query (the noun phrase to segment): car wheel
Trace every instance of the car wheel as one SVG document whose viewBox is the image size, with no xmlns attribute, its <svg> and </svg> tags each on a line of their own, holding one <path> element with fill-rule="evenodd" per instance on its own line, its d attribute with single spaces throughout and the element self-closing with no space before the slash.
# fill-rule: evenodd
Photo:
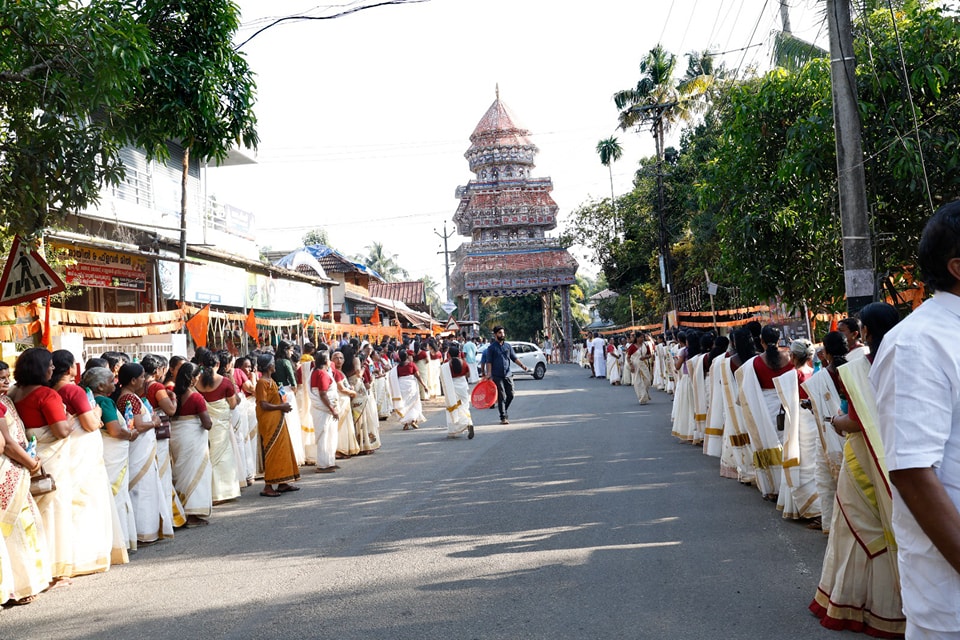
<svg viewBox="0 0 960 640">
<path fill-rule="evenodd" d="M 533 378 L 537 380 L 541 380 L 544 376 L 546 371 L 546 366 L 542 363 L 538 363 L 535 368 L 533 374 Z"/>
</svg>

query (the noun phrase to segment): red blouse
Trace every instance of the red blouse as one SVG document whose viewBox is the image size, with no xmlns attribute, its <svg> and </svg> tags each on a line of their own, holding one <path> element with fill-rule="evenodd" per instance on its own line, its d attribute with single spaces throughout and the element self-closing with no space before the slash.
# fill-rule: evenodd
<svg viewBox="0 0 960 640">
<path fill-rule="evenodd" d="M 420 351 L 415 354 L 414 358 L 415 363 L 417 361 L 428 360 L 430 356 L 429 355 L 426 351 Z"/>
<path fill-rule="evenodd" d="M 813 370 L 797 369 L 798 381 L 801 386 L 799 388 L 799 395 L 800 399 L 808 399 L 809 397 L 807 393 L 802 384 L 811 378 L 813 374 Z"/>
<path fill-rule="evenodd" d="M 327 392 L 334 384 L 333 378 L 327 370 L 323 369 L 315 369 L 311 374 L 311 378 L 310 383 L 311 387 L 318 389 L 321 392 Z"/>
<path fill-rule="evenodd" d="M 451 363 L 451 377 L 455 378 L 462 377 L 466 377 L 468 373 L 469 366 L 465 360 L 461 357 L 455 358 L 460 361 L 461 365 L 460 373 L 459 374 L 455 372 L 453 367 Z"/>
<path fill-rule="evenodd" d="M 233 384 L 230 379 L 225 376 L 223 376 L 218 387 L 211 391 L 203 391 L 197 390 L 207 402 L 212 402 L 232 397 L 236 394 Z"/>
<path fill-rule="evenodd" d="M 74 383 L 69 383 L 57 390 L 65 405 L 66 411 L 72 415 L 79 415 L 91 411 L 89 400 L 84 389 Z"/>
<path fill-rule="evenodd" d="M 50 387 L 38 387 L 17 402 L 15 406 L 25 428 L 38 428 L 47 426 L 67 419 L 64 403 L 60 395 Z"/>
<path fill-rule="evenodd" d="M 149 386 L 146 393 L 146 399 L 153 408 L 158 408 L 157 397 L 157 393 L 162 390 L 165 391 L 172 391 L 172 389 L 168 390 L 166 386 L 160 382 L 154 381 Z"/>
<path fill-rule="evenodd" d="M 207 410 L 207 404 L 202 393 L 194 390 L 181 405 L 183 406 L 178 406 L 177 416 L 186 416 L 199 415 Z"/>
<path fill-rule="evenodd" d="M 760 385 L 762 389 L 775 389 L 773 379 L 788 372 L 794 366 L 788 361 L 787 365 L 777 370 L 772 370 L 764 361 L 762 357 L 759 356 L 753 359 L 755 369 Z"/>
<path fill-rule="evenodd" d="M 417 370 L 416 365 L 408 361 L 403 364 L 398 365 L 396 368 L 398 376 L 412 376 L 417 374 Z"/>
<path fill-rule="evenodd" d="M 332 369 L 331 373 L 335 381 L 338 383 L 346 379 L 345 373 L 344 375 L 341 370 L 337 369 Z"/>
</svg>

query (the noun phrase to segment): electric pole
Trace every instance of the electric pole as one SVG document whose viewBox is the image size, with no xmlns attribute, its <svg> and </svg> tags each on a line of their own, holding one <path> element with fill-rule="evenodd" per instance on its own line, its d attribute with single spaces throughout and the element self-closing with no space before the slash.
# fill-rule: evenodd
<svg viewBox="0 0 960 640">
<path fill-rule="evenodd" d="M 827 0 L 828 25 L 830 38 L 831 80 L 835 129 L 839 201 L 843 247 L 844 279 L 848 313 L 852 315 L 874 300 L 875 279 L 867 205 L 861 136 L 861 122 L 859 117 L 855 70 L 856 66 L 848 0 Z"/>
<path fill-rule="evenodd" d="M 450 282 L 449 284 L 450 271 L 449 254 L 451 253 L 448 249 L 448 239 L 453 237 L 454 233 L 452 232 L 448 234 L 447 229 L 446 221 L 444 221 L 443 234 L 440 234 L 435 228 L 433 231 L 437 236 L 442 238 L 444 243 L 444 248 L 442 252 L 437 252 L 438 254 L 443 253 L 445 261 L 445 292 L 446 302 L 451 301 L 450 296 Z"/>
<path fill-rule="evenodd" d="M 663 178 L 664 142 L 663 117 L 666 111 L 678 105 L 678 101 L 638 106 L 631 108 L 631 111 L 642 113 L 643 121 L 653 120 L 652 132 L 655 138 L 657 162 L 657 203 L 662 283 L 667 293 L 670 309 L 675 309 L 670 252 L 669 237 L 666 227 Z"/>
</svg>

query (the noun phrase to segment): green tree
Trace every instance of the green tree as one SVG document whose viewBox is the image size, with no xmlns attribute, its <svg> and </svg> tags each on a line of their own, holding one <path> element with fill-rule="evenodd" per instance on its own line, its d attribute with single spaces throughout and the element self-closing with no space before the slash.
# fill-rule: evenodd
<svg viewBox="0 0 960 640">
<path fill-rule="evenodd" d="M 614 224 L 616 228 L 616 200 L 612 172 L 612 163 L 617 161 L 622 158 L 623 150 L 618 140 L 615 136 L 611 136 L 598 142 L 596 148 L 598 154 L 602 165 L 608 168 L 611 192 L 611 203 L 613 207 L 614 219 Z"/>
<path fill-rule="evenodd" d="M 259 139 L 256 130 L 256 118 L 253 111 L 255 92 L 253 75 L 243 54 L 233 48 L 233 37 L 240 24 L 240 10 L 231 0 L 138 0 L 136 10 L 140 21 L 146 25 L 153 40 L 150 64 L 144 67 L 142 83 L 131 98 L 111 111 L 111 125 L 128 141 L 144 149 L 150 158 L 166 158 L 169 154 L 168 142 L 175 140 L 182 144 L 181 221 L 181 258 L 186 254 L 187 186 L 191 156 L 202 161 L 222 161 L 235 144 L 255 149 Z M 185 265 L 180 263 L 181 300 L 184 295 Z"/>
<path fill-rule="evenodd" d="M 121 103 L 141 82 L 141 70 L 149 61 L 151 41 L 148 30 L 137 20 L 132 3 L 121 0 L 93 0 L 81 4 L 56 0 L 35 0 L 31 2 L 0 2 L 0 209 L 0 231 L 30 237 L 97 202 L 102 183 L 117 184 L 123 175 L 118 153 L 119 142 L 95 115 L 105 108 Z"/>
<path fill-rule="evenodd" d="M 381 242 L 374 241 L 366 247 L 367 251 L 367 255 L 358 257 L 358 261 L 376 272 L 388 282 L 395 282 L 400 280 L 409 277 L 409 273 L 397 263 L 397 255 L 388 252 Z"/>
<path fill-rule="evenodd" d="M 303 245 L 306 246 L 318 245 L 329 246 L 329 238 L 327 230 L 322 227 L 317 227 L 305 233 L 302 239 Z"/>
<path fill-rule="evenodd" d="M 441 307 L 442 302 L 438 292 L 439 287 L 439 283 L 434 280 L 431 276 L 427 275 L 422 278 L 423 279 L 426 302 L 432 316 L 439 319 L 447 319 L 449 316 Z"/>
</svg>

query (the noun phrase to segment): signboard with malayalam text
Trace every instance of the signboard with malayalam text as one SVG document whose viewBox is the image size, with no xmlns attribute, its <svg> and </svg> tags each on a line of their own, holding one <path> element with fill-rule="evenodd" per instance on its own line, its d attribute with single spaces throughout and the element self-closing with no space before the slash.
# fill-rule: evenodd
<svg viewBox="0 0 960 640">
<path fill-rule="evenodd" d="M 111 288 L 138 291 L 145 291 L 147 279 L 147 260 L 142 257 L 106 249 L 81 247 L 56 243 L 50 243 L 51 248 L 61 253 L 72 262 L 65 269 L 65 279 L 68 284 L 90 287 Z"/>
</svg>

